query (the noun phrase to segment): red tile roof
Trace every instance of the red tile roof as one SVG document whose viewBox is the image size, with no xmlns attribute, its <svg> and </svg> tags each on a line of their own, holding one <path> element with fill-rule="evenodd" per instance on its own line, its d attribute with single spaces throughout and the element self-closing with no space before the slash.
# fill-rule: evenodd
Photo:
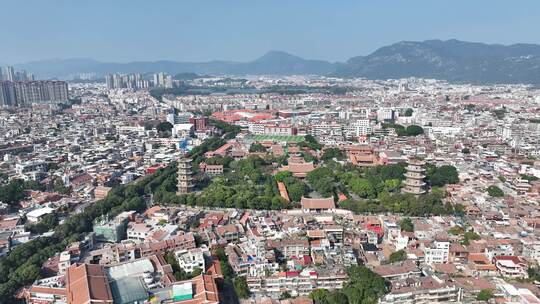
<svg viewBox="0 0 540 304">
<path fill-rule="evenodd" d="M 301 202 L 302 209 L 335 209 L 335 204 L 333 198 L 308 198 L 302 197 Z"/>
<path fill-rule="evenodd" d="M 84 264 L 80 265 L 74 264 L 69 267 L 67 271 L 67 294 L 68 304 L 91 303 L 113 303 L 112 293 L 102 265 Z"/>
</svg>

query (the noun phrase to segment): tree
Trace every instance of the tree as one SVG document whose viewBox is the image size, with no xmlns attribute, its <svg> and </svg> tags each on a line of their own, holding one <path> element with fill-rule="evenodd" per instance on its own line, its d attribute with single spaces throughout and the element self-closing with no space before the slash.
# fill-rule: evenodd
<svg viewBox="0 0 540 304">
<path fill-rule="evenodd" d="M 504 196 L 504 192 L 498 187 L 494 185 L 487 187 L 487 192 L 489 196 L 494 197 L 502 197 Z"/>
<path fill-rule="evenodd" d="M 411 125 L 407 127 L 405 131 L 406 131 L 406 136 L 416 136 L 424 133 L 424 132 L 423 128 L 417 125 Z"/>
<path fill-rule="evenodd" d="M 520 177 L 524 180 L 526 180 L 530 182 L 538 181 L 539 179 L 539 178 L 533 175 L 521 174 Z"/>
<path fill-rule="evenodd" d="M 304 139 L 306 142 L 311 143 L 315 143 L 318 141 L 311 135 L 309 134 L 305 136 Z"/>
<path fill-rule="evenodd" d="M 311 153 L 304 151 L 302 152 L 301 153 L 303 158 L 305 162 L 315 162 L 316 160 L 314 156 Z"/>
<path fill-rule="evenodd" d="M 436 186 L 439 187 L 443 186 L 447 184 L 454 184 L 459 182 L 459 176 L 457 170 L 454 166 L 449 165 L 445 165 L 438 167 L 432 164 L 426 164 L 426 176 L 432 186 Z"/>
<path fill-rule="evenodd" d="M 349 301 L 346 295 L 340 291 L 338 290 L 332 290 L 328 295 L 327 297 L 327 301 L 332 304 L 347 304 L 350 302 Z"/>
<path fill-rule="evenodd" d="M 374 198 L 376 194 L 376 191 L 374 187 L 369 180 L 362 178 L 354 177 L 350 182 L 350 186 L 352 191 L 359 196 L 363 198 Z"/>
<path fill-rule="evenodd" d="M 412 232 L 414 232 L 414 225 L 411 219 L 412 218 L 406 217 L 400 222 L 400 226 L 403 231 Z"/>
<path fill-rule="evenodd" d="M 326 197 L 334 195 L 335 181 L 336 177 L 332 170 L 326 167 L 319 167 L 307 174 L 307 179 L 312 188 L 320 194 Z"/>
<path fill-rule="evenodd" d="M 343 159 L 345 156 L 343 152 L 340 149 L 336 148 L 328 148 L 330 149 L 325 149 L 323 154 L 321 157 L 322 160 L 327 161 L 328 161 L 335 158 L 338 159 Z"/>
<path fill-rule="evenodd" d="M 226 156 L 214 156 L 216 157 L 209 158 L 205 160 L 205 163 L 209 165 L 223 165 L 224 168 L 228 168 L 231 162 L 235 161 L 234 160 L 232 157 Z"/>
<path fill-rule="evenodd" d="M 280 196 L 274 196 L 271 201 L 271 204 L 270 209 L 275 210 L 280 210 L 285 208 L 287 204 L 287 201 L 283 198 Z"/>
<path fill-rule="evenodd" d="M 13 179 L 6 185 L 0 187 L 0 201 L 12 206 L 16 207 L 22 199 L 26 198 L 27 194 L 26 190 L 35 190 L 44 191 L 46 186 L 36 181 L 25 181 L 18 179 Z"/>
<path fill-rule="evenodd" d="M 388 124 L 383 124 L 383 128 L 393 128 L 396 132 L 398 136 L 416 136 L 424 133 L 424 131 L 422 127 L 417 125 L 412 125 L 405 127 L 403 125 L 390 123 Z"/>
<path fill-rule="evenodd" d="M 413 109 L 411 108 L 407 108 L 404 113 L 405 118 L 406 117 L 408 117 L 412 116 L 413 113 Z"/>
<path fill-rule="evenodd" d="M 492 298 L 493 298 L 493 291 L 492 293 L 491 289 L 483 289 L 477 294 L 476 299 L 476 300 L 481 301 L 486 301 L 486 302 Z"/>
<path fill-rule="evenodd" d="M 406 260 L 407 259 L 407 255 L 405 251 L 403 249 L 392 253 L 389 258 L 389 262 L 392 263 L 393 263 Z"/>
<path fill-rule="evenodd" d="M 304 137 L 304 141 L 300 142 L 298 145 L 302 147 L 308 147 L 314 150 L 320 150 L 322 147 L 322 145 L 318 143 L 316 139 L 311 135 L 307 135 Z"/>
<path fill-rule="evenodd" d="M 54 184 L 54 191 L 58 193 L 63 194 L 65 195 L 70 193 L 71 192 L 71 188 L 69 187 L 65 187 L 61 180 L 59 179 L 57 179 Z"/>
<path fill-rule="evenodd" d="M 239 276 L 234 279 L 234 287 L 236 294 L 239 298 L 244 299 L 248 298 L 250 294 L 250 292 L 249 288 L 247 284 L 246 277 L 244 276 Z"/>
<path fill-rule="evenodd" d="M 216 256 L 217 256 L 220 263 L 221 268 L 224 279 L 231 279 L 234 273 L 232 268 L 228 262 L 228 259 L 223 248 L 218 248 L 216 251 Z"/>
<path fill-rule="evenodd" d="M 530 267 L 527 269 L 527 273 L 529 278 L 530 279 L 534 281 L 540 281 L 540 271 L 538 267 Z"/>
<path fill-rule="evenodd" d="M 249 151 L 250 153 L 259 152 L 266 152 L 266 147 L 258 143 L 254 143 L 250 145 Z"/>
<path fill-rule="evenodd" d="M 167 252 L 164 256 L 164 257 L 166 261 L 171 267 L 176 280 L 184 280 L 188 279 L 188 275 L 185 272 L 180 266 L 175 256 L 172 252 Z"/>
<path fill-rule="evenodd" d="M 283 182 L 287 179 L 292 177 L 292 173 L 289 171 L 281 171 L 277 173 L 276 172 L 275 177 L 276 181 L 281 182 Z"/>
<path fill-rule="evenodd" d="M 468 245 L 470 242 L 470 240 L 476 240 L 480 239 L 480 235 L 479 235 L 472 230 L 465 232 L 463 237 L 464 237 L 463 241 L 462 242 L 464 245 Z"/>
<path fill-rule="evenodd" d="M 384 189 L 389 192 L 395 192 L 399 190 L 401 186 L 401 180 L 399 179 L 389 179 L 384 181 Z"/>
<path fill-rule="evenodd" d="M 349 278 L 341 292 L 347 296 L 349 303 L 364 303 L 373 304 L 377 303 L 379 298 L 385 294 L 387 290 L 384 278 L 381 277 L 364 266 L 355 266 L 348 267 L 347 271 Z"/>
<path fill-rule="evenodd" d="M 285 291 L 280 295 L 279 299 L 282 300 L 283 300 L 287 299 L 292 298 L 291 294 L 287 291 Z"/>
<path fill-rule="evenodd" d="M 170 122 L 166 121 L 164 122 L 160 122 L 157 126 L 157 131 L 160 132 L 170 132 L 172 130 L 173 126 Z"/>
<path fill-rule="evenodd" d="M 58 222 L 56 215 L 56 214 L 52 213 L 44 216 L 43 217 L 39 222 L 32 224 L 27 224 L 25 225 L 25 229 L 35 234 L 42 234 L 51 230 L 55 228 Z"/>
<path fill-rule="evenodd" d="M 313 300 L 315 304 L 325 304 L 329 303 L 327 299 L 328 295 L 329 295 L 329 291 L 325 289 L 315 289 L 309 294 L 309 298 Z"/>
<path fill-rule="evenodd" d="M 465 232 L 463 231 L 465 231 L 463 227 L 459 226 L 456 225 L 456 226 L 451 227 L 448 231 L 449 234 L 455 235 L 459 235 L 463 233 Z"/>
<path fill-rule="evenodd" d="M 294 202 L 298 202 L 301 200 L 302 196 L 306 195 L 309 189 L 308 188 L 303 181 L 300 180 L 296 178 L 290 178 L 285 180 L 285 183 L 290 200 Z"/>
</svg>

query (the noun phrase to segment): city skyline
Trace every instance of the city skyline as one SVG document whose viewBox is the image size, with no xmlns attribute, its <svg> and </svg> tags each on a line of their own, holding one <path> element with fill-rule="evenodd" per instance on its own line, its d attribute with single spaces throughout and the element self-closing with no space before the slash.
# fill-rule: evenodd
<svg viewBox="0 0 540 304">
<path fill-rule="evenodd" d="M 89 58 L 106 62 L 119 62 L 165 60 L 198 62 L 212 60 L 250 61 L 271 50 L 285 51 L 304 58 L 343 62 L 353 56 L 366 55 L 383 46 L 399 41 L 420 41 L 432 39 L 455 39 L 493 44 L 540 43 L 533 30 L 538 24 L 531 12 L 540 7 L 539 3 L 532 1 L 513 3 L 510 10 L 505 1 L 455 1 L 448 3 L 422 1 L 413 7 L 396 1 L 386 1 L 382 3 L 357 3 L 349 1 L 334 3 L 296 1 L 292 3 L 259 2 L 209 3 L 204 1 L 176 3 L 165 0 L 158 5 L 137 1 L 93 2 L 89 4 L 57 1 L 58 5 L 33 1 L 22 3 L 9 1 L 3 5 L 11 13 L 3 17 L 7 24 L 14 24 L 23 17 L 33 22 L 21 23 L 1 35 L 4 46 L 0 52 L 0 62 L 4 65 L 54 58 Z M 37 23 L 41 31 L 34 31 Z M 35 51 L 39 44 L 39 56 Z"/>
</svg>

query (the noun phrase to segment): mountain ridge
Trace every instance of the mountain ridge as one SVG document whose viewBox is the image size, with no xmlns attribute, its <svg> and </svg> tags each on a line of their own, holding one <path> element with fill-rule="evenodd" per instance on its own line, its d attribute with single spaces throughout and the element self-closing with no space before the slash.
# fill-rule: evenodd
<svg viewBox="0 0 540 304">
<path fill-rule="evenodd" d="M 55 59 L 35 61 L 14 66 L 19 69 L 25 69 L 40 77 L 59 78 L 67 78 L 77 73 L 95 73 L 101 76 L 110 73 L 135 73 L 166 72 L 173 75 L 180 73 L 192 73 L 208 75 L 233 75 L 237 76 L 248 75 L 320 75 L 340 77 L 361 77 L 369 79 L 391 79 L 411 77 L 443 79 L 453 82 L 488 83 L 521 83 L 540 84 L 540 45 L 523 43 L 509 45 L 462 41 L 457 39 L 443 40 L 432 39 L 423 41 L 402 41 L 379 48 L 368 55 L 352 57 L 345 62 L 332 62 L 321 60 L 307 59 L 282 51 L 271 51 L 251 61 L 243 62 L 216 60 L 204 62 L 185 62 L 170 60 L 144 61 L 136 61 L 124 63 L 103 62 L 88 58 Z"/>
<path fill-rule="evenodd" d="M 366 56 L 351 57 L 343 67 L 335 71 L 332 75 L 342 77 L 365 77 L 371 79 L 380 79 L 413 77 L 442 79 L 455 82 L 488 83 L 527 83 L 536 84 L 540 83 L 540 45 L 530 44 L 516 44 L 508 45 L 467 42 L 454 39 L 450 40 L 428 40 L 420 42 L 412 41 L 403 41 L 377 49 L 376 51 Z"/>
</svg>

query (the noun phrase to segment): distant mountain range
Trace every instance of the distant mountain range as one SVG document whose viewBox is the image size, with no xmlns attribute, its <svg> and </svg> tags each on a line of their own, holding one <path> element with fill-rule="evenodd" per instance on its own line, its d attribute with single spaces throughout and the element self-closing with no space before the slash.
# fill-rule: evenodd
<svg viewBox="0 0 540 304">
<path fill-rule="evenodd" d="M 37 61 L 16 65 L 16 68 L 24 69 L 41 77 L 65 78 L 78 73 L 94 73 L 101 75 L 112 73 L 146 73 L 162 71 L 174 75 L 181 73 L 191 73 L 211 75 L 309 75 L 324 75 L 340 77 L 362 77 L 370 79 L 383 79 L 411 77 L 443 79 L 454 82 L 489 83 L 523 83 L 540 84 L 540 45 L 530 44 L 499 45 L 467 42 L 455 40 L 430 40 L 421 42 L 405 41 L 383 47 L 366 56 L 353 57 L 344 63 L 335 63 L 319 60 L 307 60 L 281 51 L 272 51 L 253 61 L 249 62 L 214 61 L 197 63 L 191 62 L 162 61 L 119 63 L 107 63 L 89 59 L 58 59 Z"/>
<path fill-rule="evenodd" d="M 336 70 L 337 65 L 329 62 L 317 60 L 307 60 L 280 51 L 272 51 L 255 60 L 250 62 L 214 61 L 197 63 L 193 62 L 159 61 L 146 62 L 146 61 L 123 63 L 107 63 L 85 58 L 69 59 L 57 59 L 37 61 L 16 65 L 16 69 L 24 69 L 40 77 L 52 77 L 65 78 L 78 73 L 95 73 L 99 75 L 104 75 L 110 73 L 138 73 L 165 72 L 174 75 L 181 73 L 192 73 L 210 75 L 280 75 L 309 74 L 324 75 L 332 73 Z"/>
<path fill-rule="evenodd" d="M 443 41 L 439 40 L 431 40 L 422 42 L 413 42 L 405 41 L 381 48 L 367 56 L 360 56 L 349 59 L 346 64 L 333 73 L 337 76 L 346 77 L 361 76 L 373 79 L 380 79 L 410 77 L 435 78 L 458 82 L 487 83 L 527 83 L 540 84 L 540 45 L 526 44 L 516 44 L 507 46 L 465 42 L 456 40 Z"/>
</svg>

